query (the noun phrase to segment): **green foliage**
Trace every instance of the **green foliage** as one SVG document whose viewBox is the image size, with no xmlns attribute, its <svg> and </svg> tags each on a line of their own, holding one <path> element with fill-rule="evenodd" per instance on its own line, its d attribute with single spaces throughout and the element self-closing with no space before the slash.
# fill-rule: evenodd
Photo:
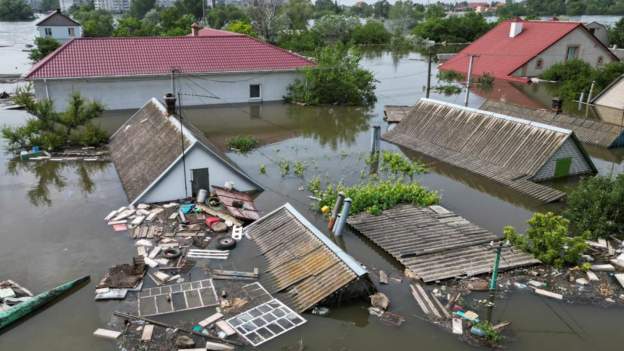
<svg viewBox="0 0 624 351">
<path fill-rule="evenodd" d="M 401 154 L 397 152 L 383 151 L 381 155 L 381 171 L 388 171 L 395 175 L 400 175 L 412 177 L 415 175 L 425 173 L 428 171 L 425 165 L 418 161 L 413 161 L 408 159 Z"/>
<path fill-rule="evenodd" d="M 402 34 L 413 28 L 416 23 L 424 17 L 424 7 L 419 4 L 414 4 L 411 0 L 403 1 L 399 0 L 394 3 L 389 12 L 388 17 L 392 26 L 391 29 Z"/>
<path fill-rule="evenodd" d="M 156 35 L 157 31 L 157 28 L 146 21 L 143 21 L 137 18 L 129 16 L 124 16 L 119 20 L 115 29 L 112 35 L 118 37 L 141 36 L 149 36 Z"/>
<path fill-rule="evenodd" d="M 312 30 L 318 34 L 322 42 L 326 45 L 329 43 L 335 43 L 340 42 L 345 43 L 349 42 L 355 28 L 359 26 L 359 20 L 354 17 L 350 17 L 342 15 L 326 15 L 316 20 L 316 21 Z"/>
<path fill-rule="evenodd" d="M 504 338 L 499 332 L 495 330 L 490 322 L 486 320 L 483 320 L 474 324 L 473 327 L 480 329 L 485 333 L 484 338 L 490 342 L 496 344 L 498 344 L 502 342 Z"/>
<path fill-rule="evenodd" d="M 439 202 L 439 197 L 437 193 L 428 190 L 416 182 L 408 183 L 404 183 L 397 180 L 387 180 L 383 181 L 373 181 L 348 187 L 342 184 L 334 185 L 330 185 L 324 190 L 321 189 L 320 184 L 316 183 L 308 185 L 308 189 L 312 189 L 313 195 L 321 199 L 318 204 L 318 210 L 324 206 L 332 207 L 336 200 L 338 192 L 343 191 L 347 197 L 352 198 L 351 213 L 354 215 L 365 211 L 374 215 L 379 215 L 382 211 L 393 207 L 402 203 L 411 204 L 419 206 L 427 206 L 435 204 Z"/>
<path fill-rule="evenodd" d="M 234 20 L 236 21 L 229 22 L 223 29 L 229 31 L 233 32 L 240 33 L 253 37 L 257 37 L 258 35 L 257 34 L 250 23 L 238 20 Z"/>
<path fill-rule="evenodd" d="M 569 194 L 567 202 L 568 206 L 563 215 L 572 222 L 572 227 L 575 232 L 589 232 L 592 238 L 605 238 L 611 235 L 623 236 L 624 232 L 624 210 L 622 206 L 624 199 L 624 175 L 621 174 L 614 178 L 599 176 L 591 177 L 583 179 L 577 187 Z"/>
<path fill-rule="evenodd" d="M 281 176 L 283 177 L 289 174 L 290 172 L 290 162 L 287 160 L 280 160 L 278 165 L 280 169 Z"/>
<path fill-rule="evenodd" d="M 624 14 L 624 1 L 620 0 L 529 0 L 520 2 L 508 3 L 506 5 L 497 9 L 497 15 L 505 19 L 517 16 L 529 16 L 533 17 L 542 16 L 554 16 L 566 14 L 570 16 L 589 15 L 620 15 Z"/>
<path fill-rule="evenodd" d="M 317 32 L 310 30 L 303 30 L 301 31 L 282 31 L 278 36 L 277 45 L 288 50 L 289 50 L 303 54 L 313 54 L 317 48 L 323 45 L 320 37 Z"/>
<path fill-rule="evenodd" d="M 613 62 L 594 69 L 587 63 L 581 60 L 576 59 L 553 65 L 542 74 L 542 79 L 557 81 L 559 82 L 559 94 L 564 100 L 571 101 L 578 98 L 579 94 L 584 91 L 588 94 L 592 81 L 596 82 L 594 89 L 594 96 L 603 89 L 607 87 L 615 78 L 624 73 L 624 62 Z"/>
<path fill-rule="evenodd" d="M 46 150 L 54 151 L 67 146 L 97 146 L 107 141 L 107 133 L 93 124 L 92 120 L 100 116 L 103 111 L 102 107 L 99 103 L 86 101 L 77 93 L 73 94 L 70 99 L 67 110 L 60 113 L 55 111 L 51 100 L 35 101 L 31 94 L 24 90 L 19 92 L 16 98 L 35 118 L 28 119 L 24 125 L 17 127 L 4 127 L 1 134 L 6 140 L 9 149 L 17 150 L 22 149 L 29 149 L 34 146 L 38 146 Z"/>
<path fill-rule="evenodd" d="M 491 29 L 492 25 L 488 23 L 484 17 L 473 12 L 469 12 L 464 16 L 451 16 L 446 18 L 440 17 L 429 17 L 415 26 L 412 33 L 420 38 L 432 40 L 436 42 L 442 42 L 461 43 L 473 41 Z"/>
<path fill-rule="evenodd" d="M 259 173 L 262 174 L 266 174 L 267 170 L 266 172 L 266 166 L 263 164 L 262 163 L 259 167 Z"/>
<path fill-rule="evenodd" d="M 584 272 L 591 270 L 592 266 L 593 265 L 589 262 L 585 262 L 580 265 L 580 269 Z"/>
<path fill-rule="evenodd" d="M 377 0 L 373 5 L 373 13 L 375 18 L 377 18 L 384 19 L 389 17 L 389 13 L 391 9 L 392 5 L 386 0 Z"/>
<path fill-rule="evenodd" d="M 33 111 L 35 108 L 35 102 L 32 91 L 32 83 L 30 82 L 25 86 L 18 86 L 15 91 L 15 93 L 12 99 L 13 103 L 19 106 L 23 107 L 28 111 Z"/>
<path fill-rule="evenodd" d="M 34 18 L 33 10 L 29 4 L 24 0 L 0 0 L 0 21 L 21 21 L 30 20 Z"/>
<path fill-rule="evenodd" d="M 569 236 L 569 221 L 561 216 L 550 212 L 546 213 L 535 213 L 529 221 L 529 228 L 524 235 L 519 235 L 513 227 L 507 226 L 503 229 L 506 239 L 523 250 L 532 254 L 542 262 L 559 268 L 565 265 L 576 265 L 587 248 L 586 240 L 587 234 L 573 237 Z"/>
<path fill-rule="evenodd" d="M 437 85 L 433 87 L 433 90 L 437 92 L 446 96 L 450 96 L 459 94 L 463 90 L 459 86 L 451 84 L 446 84 L 444 85 Z"/>
<path fill-rule="evenodd" d="M 314 6 L 310 0 L 288 0 L 281 8 L 282 13 L 288 20 L 288 28 L 295 30 L 303 30 L 307 29 L 307 25 L 308 21 L 313 17 L 314 11 Z"/>
<path fill-rule="evenodd" d="M 83 5 L 78 7 L 73 7 L 70 9 L 70 13 L 77 21 L 81 23 L 83 30 L 84 37 L 107 37 L 112 35 L 113 31 L 113 18 L 110 12 L 103 10 L 95 10 L 93 5 Z"/>
<path fill-rule="evenodd" d="M 60 8 L 60 5 L 59 0 L 42 0 L 39 5 L 39 6 L 35 8 L 42 12 L 46 12 Z"/>
<path fill-rule="evenodd" d="M 624 47 L 624 18 L 621 18 L 614 26 L 609 28 L 608 39 L 609 37 L 609 43 L 612 47 L 612 45 L 617 45 L 617 47 L 622 48 Z"/>
<path fill-rule="evenodd" d="M 354 28 L 352 35 L 352 43 L 360 45 L 384 45 L 388 43 L 391 38 L 391 34 L 387 31 L 382 23 L 374 20 L 370 20 L 364 25 L 359 25 Z"/>
<path fill-rule="evenodd" d="M 440 80 L 446 82 L 451 82 L 464 81 L 465 79 L 464 75 L 456 71 L 455 71 L 449 70 L 451 71 L 439 71 L 437 75 L 438 80 Z"/>
<path fill-rule="evenodd" d="M 304 79 L 295 81 L 288 89 L 286 100 L 313 105 L 324 105 L 329 104 L 370 106 L 376 101 L 375 90 L 375 81 L 372 73 L 359 67 L 360 55 L 350 52 L 344 47 L 339 45 L 335 47 L 325 47 L 316 52 L 317 66 L 303 69 Z"/>
<path fill-rule="evenodd" d="M 236 136 L 228 140 L 227 145 L 230 149 L 237 151 L 241 153 L 247 153 L 257 147 L 258 141 L 254 137 L 250 136 Z"/>
<path fill-rule="evenodd" d="M 293 172 L 296 176 L 301 177 L 303 177 L 306 167 L 305 163 L 304 163 L 300 161 L 296 161 L 294 164 L 293 168 Z"/>
<path fill-rule="evenodd" d="M 249 23 L 250 20 L 246 13 L 239 7 L 234 5 L 217 5 L 216 7 L 212 8 L 208 11 L 207 16 L 208 22 L 212 28 L 222 28 L 228 23 L 234 21 L 240 21 Z"/>
<path fill-rule="evenodd" d="M 130 6 L 129 15 L 138 19 L 142 19 L 145 15 L 147 13 L 156 6 L 157 2 L 156 0 L 132 0 Z"/>
<path fill-rule="evenodd" d="M 60 47 L 60 43 L 54 39 L 50 37 L 35 37 L 35 48 L 30 52 L 29 57 L 32 61 L 38 61 L 42 59 L 55 50 Z"/>
</svg>

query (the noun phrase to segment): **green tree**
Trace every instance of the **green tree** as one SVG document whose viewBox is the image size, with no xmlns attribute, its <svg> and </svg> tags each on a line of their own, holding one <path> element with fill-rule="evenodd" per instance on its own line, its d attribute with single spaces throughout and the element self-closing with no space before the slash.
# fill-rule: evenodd
<svg viewBox="0 0 624 351">
<path fill-rule="evenodd" d="M 133 17 L 141 19 L 145 16 L 145 14 L 156 6 L 156 0 L 132 0 L 130 7 L 129 14 Z"/>
<path fill-rule="evenodd" d="M 624 48 L 624 18 L 621 18 L 614 26 L 609 28 L 609 36 L 608 34 L 610 46 L 611 45 L 616 45 L 621 48 Z"/>
<path fill-rule="evenodd" d="M 491 29 L 492 25 L 488 23 L 484 17 L 479 14 L 473 12 L 469 12 L 464 16 L 452 16 L 447 18 L 433 17 L 429 17 L 415 26 L 413 30 L 413 34 L 421 38 L 433 40 L 437 42 L 471 42 L 473 41 Z"/>
<path fill-rule="evenodd" d="M 207 15 L 210 26 L 214 28 L 222 28 L 228 23 L 232 21 L 241 21 L 250 23 L 249 17 L 240 7 L 232 5 L 218 5 L 215 7 L 210 9 Z"/>
<path fill-rule="evenodd" d="M 431 5 L 426 7 L 425 16 L 426 19 L 443 18 L 446 16 L 446 10 L 444 6 L 440 4 L 435 4 L 437 5 Z"/>
<path fill-rule="evenodd" d="M 353 6 L 349 8 L 349 14 L 362 18 L 368 18 L 373 16 L 374 12 L 373 6 L 372 6 L 365 2 L 358 2 Z"/>
<path fill-rule="evenodd" d="M 586 6 L 585 0 L 569 0 L 566 4 L 566 14 L 570 16 L 578 16 L 582 15 L 586 13 Z"/>
<path fill-rule="evenodd" d="M 327 15 L 317 19 L 312 30 L 316 32 L 323 41 L 331 43 L 339 42 L 346 43 L 350 41 L 352 33 L 359 24 L 359 20 L 354 17 L 349 17 L 342 15 Z"/>
<path fill-rule="evenodd" d="M 93 5 L 83 5 L 78 7 L 73 7 L 70 10 L 70 14 L 82 25 L 84 36 L 89 37 L 107 37 L 112 35 L 113 29 L 113 18 L 110 12 L 103 10 L 95 10 Z"/>
<path fill-rule="evenodd" d="M 287 18 L 280 13 L 281 0 L 255 0 L 253 4 L 247 7 L 247 12 L 251 22 L 254 27 L 254 31 L 259 34 L 260 37 L 269 42 L 276 42 L 278 33 L 287 26 Z"/>
<path fill-rule="evenodd" d="M 283 48 L 305 55 L 313 55 L 317 48 L 323 46 L 322 40 L 317 32 L 312 30 L 304 30 L 300 31 L 283 31 L 278 34 L 277 45 Z"/>
<path fill-rule="evenodd" d="M 203 0 L 197 1 L 199 0 L 176 0 L 173 6 L 181 16 L 189 15 L 193 16 L 194 20 L 198 20 L 202 18 L 204 9 L 202 5 Z M 188 30 L 190 32 L 190 26 Z"/>
<path fill-rule="evenodd" d="M 38 61 L 42 59 L 55 50 L 60 47 L 60 43 L 54 39 L 49 37 L 36 37 L 35 40 L 35 48 L 30 52 L 29 57 L 32 61 Z"/>
<path fill-rule="evenodd" d="M 131 16 L 124 16 L 118 21 L 117 25 L 112 34 L 114 36 L 118 37 L 141 36 L 150 36 L 157 35 L 158 31 L 157 27 L 151 24 L 147 21 L 143 21 Z"/>
<path fill-rule="evenodd" d="M 282 6 L 281 10 L 288 19 L 289 28 L 291 29 L 300 30 L 307 29 L 308 22 L 312 17 L 314 13 L 314 7 L 311 0 L 290 0 Z"/>
<path fill-rule="evenodd" d="M 224 30 L 230 31 L 232 32 L 245 34 L 252 37 L 257 37 L 257 33 L 255 33 L 251 24 L 247 22 L 236 20 L 235 21 L 229 22 L 224 28 Z"/>
<path fill-rule="evenodd" d="M 350 51 L 344 45 L 338 45 L 334 47 L 329 46 L 318 50 L 316 54 L 317 66 L 303 69 L 304 79 L 295 81 L 288 89 L 286 100 L 313 105 L 345 105 L 370 106 L 376 102 L 375 89 L 375 79 L 371 72 L 359 67 L 360 55 Z"/>
<path fill-rule="evenodd" d="M 391 34 L 385 28 L 383 23 L 374 20 L 370 20 L 364 25 L 360 25 L 356 26 L 353 32 L 352 37 L 352 43 L 360 45 L 381 45 L 388 44 L 391 38 Z"/>
<path fill-rule="evenodd" d="M 576 265 L 587 248 L 585 241 L 588 235 L 583 235 L 572 237 L 569 234 L 569 221 L 562 217 L 551 212 L 547 213 L 535 213 L 529 221 L 529 227 L 526 233 L 523 235 L 518 234 L 514 228 L 509 226 L 504 228 L 504 235 L 511 243 L 532 254 L 542 262 L 559 268 L 565 265 Z"/>
<path fill-rule="evenodd" d="M 390 9 L 391 9 L 392 5 L 386 0 L 378 0 L 380 1 L 376 1 L 373 5 L 373 13 L 375 18 L 384 19 L 388 18 Z"/>
<path fill-rule="evenodd" d="M 606 238 L 610 235 L 616 235 L 621 237 L 624 233 L 624 209 L 621 202 L 624 201 L 624 175 L 621 174 L 614 178 L 599 176 L 591 177 L 583 179 L 579 185 L 569 194 L 567 202 L 568 205 L 564 215 L 572 224 L 572 228 L 577 232 L 589 232 L 592 238 Z"/>
<path fill-rule="evenodd" d="M 330 14 L 336 14 L 340 12 L 340 9 L 334 1 L 330 0 L 316 0 L 315 2 L 314 9 L 315 17 L 318 18 Z"/>
<path fill-rule="evenodd" d="M 45 12 L 53 10 L 61 8 L 60 7 L 59 0 L 42 0 L 38 6 L 38 10 Z"/>
<path fill-rule="evenodd" d="M 414 5 L 411 0 L 403 1 L 399 0 L 394 3 L 389 12 L 388 17 L 391 22 L 391 29 L 395 32 L 405 33 L 413 27 L 417 22 L 423 18 L 423 7 L 420 5 Z"/>
<path fill-rule="evenodd" d="M 25 0 L 0 0 L 0 21 L 13 21 L 30 20 L 34 18 L 34 14 L 31 6 L 26 3 Z"/>
</svg>

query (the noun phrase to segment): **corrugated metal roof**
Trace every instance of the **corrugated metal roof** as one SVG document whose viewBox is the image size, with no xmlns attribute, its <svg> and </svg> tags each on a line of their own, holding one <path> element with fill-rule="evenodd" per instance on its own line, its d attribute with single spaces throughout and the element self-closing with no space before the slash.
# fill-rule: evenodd
<svg viewBox="0 0 624 351">
<path fill-rule="evenodd" d="M 376 216 L 366 213 L 356 215 L 348 219 L 348 224 L 392 256 L 426 282 L 462 276 L 470 276 L 490 272 L 493 266 L 494 252 L 488 243 L 498 241 L 498 236 L 476 225 L 440 206 L 432 206 L 421 208 L 411 205 L 399 205 Z M 503 253 L 504 258 L 501 263 L 501 269 L 511 268 L 540 263 L 536 259 L 529 255 L 506 248 Z"/>
<path fill-rule="evenodd" d="M 411 106 L 401 105 L 384 105 L 384 119 L 389 123 L 399 123 L 409 112 L 412 108 Z"/>
<path fill-rule="evenodd" d="M 599 120 L 593 120 L 562 114 L 557 114 L 548 110 L 536 110 L 498 101 L 486 100 L 481 107 L 482 110 L 506 114 L 523 118 L 538 122 L 545 123 L 568 129 L 573 130 L 578 139 L 584 143 L 605 147 L 615 147 L 614 143 L 623 133 L 622 127 L 614 124 Z"/>
<path fill-rule="evenodd" d="M 261 190 L 262 188 L 240 169 L 222 152 L 208 140 L 202 132 L 186 121 L 180 126 L 179 120 L 167 114 L 166 109 L 156 98 L 152 98 L 120 127 L 110 138 L 109 145 L 112 160 L 119 175 L 121 182 L 130 202 L 133 202 L 155 185 L 162 175 L 177 163 L 183 154 L 180 128 L 182 128 L 184 148 L 187 153 L 193 145 L 198 144 L 203 146 L 205 150 L 223 161 L 224 167 L 228 167 L 247 179 Z"/>
<path fill-rule="evenodd" d="M 386 140 L 481 175 L 544 202 L 553 202 L 565 196 L 563 192 L 529 181 L 573 133 L 568 130 L 545 124 L 429 99 L 421 99 L 409 113 L 407 117 L 393 129 L 382 136 Z M 581 148 L 580 143 L 575 143 Z"/>
<path fill-rule="evenodd" d="M 348 284 L 367 274 L 366 270 L 348 254 L 341 249 L 309 222 L 293 207 L 289 203 L 266 215 L 245 228 L 245 232 L 258 246 L 262 256 L 267 260 L 267 268 L 262 277 L 262 283 L 273 293 L 286 292 L 292 305 L 298 311 L 302 312 L 312 307 Z"/>
</svg>

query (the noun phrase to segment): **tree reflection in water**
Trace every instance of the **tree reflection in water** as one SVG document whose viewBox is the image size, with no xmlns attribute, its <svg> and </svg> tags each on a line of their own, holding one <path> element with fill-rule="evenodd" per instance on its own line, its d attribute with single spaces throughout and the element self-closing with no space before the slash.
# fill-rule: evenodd
<svg viewBox="0 0 624 351">
<path fill-rule="evenodd" d="M 74 171 L 78 178 L 78 186 L 84 194 L 90 194 L 95 190 L 96 186 L 91 178 L 95 174 L 102 171 L 108 167 L 109 162 L 95 162 L 73 161 L 64 162 L 44 161 L 22 161 L 18 159 L 13 159 L 7 163 L 7 172 L 11 175 L 17 176 L 21 173 L 30 173 L 36 177 L 36 185 L 26 193 L 31 203 L 35 206 L 50 206 L 52 202 L 50 198 L 50 191 L 53 186 L 58 191 L 64 190 L 68 183 L 62 172 L 70 171 Z"/>
</svg>

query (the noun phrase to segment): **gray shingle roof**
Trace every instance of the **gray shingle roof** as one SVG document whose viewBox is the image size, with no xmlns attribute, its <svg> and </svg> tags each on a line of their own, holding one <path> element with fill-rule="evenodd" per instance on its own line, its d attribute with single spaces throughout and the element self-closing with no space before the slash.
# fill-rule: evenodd
<svg viewBox="0 0 624 351">
<path fill-rule="evenodd" d="M 36 23 L 36 26 L 46 26 L 50 27 L 55 26 L 79 26 L 81 24 L 72 19 L 68 16 L 60 12 L 60 10 L 55 10 L 40 21 Z"/>
</svg>

